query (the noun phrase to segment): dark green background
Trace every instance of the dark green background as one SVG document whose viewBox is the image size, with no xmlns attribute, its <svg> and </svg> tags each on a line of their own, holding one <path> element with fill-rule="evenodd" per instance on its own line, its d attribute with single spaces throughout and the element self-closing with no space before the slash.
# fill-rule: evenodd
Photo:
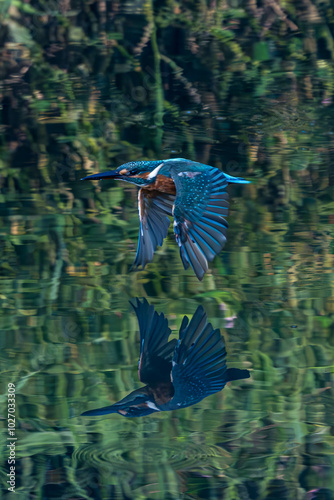
<svg viewBox="0 0 334 500">
<path fill-rule="evenodd" d="M 334 211 L 334 14 L 331 0 L 218 0 L 40 1 L 0 1 L 1 152 L 0 169 L 0 332 L 2 444 L 7 444 L 7 383 L 15 382 L 17 405 L 17 499 L 129 499 L 332 500 L 334 481 L 333 455 L 334 433 L 333 363 L 334 337 L 333 259 Z M 121 183 L 83 183 L 78 180 L 85 175 L 115 167 L 129 160 L 187 157 L 253 180 L 249 186 L 232 186 L 228 242 L 200 284 L 191 271 L 184 271 L 172 232 L 145 272 L 129 272 L 138 242 L 137 189 Z M 127 300 L 144 296 L 167 316 L 176 331 L 184 314 L 190 315 L 202 303 L 213 325 L 222 329 L 228 347 L 228 367 L 250 368 L 251 380 L 236 382 L 192 408 L 139 419 L 126 419 L 118 415 L 91 419 L 78 417 L 82 411 L 114 402 L 139 386 L 136 369 L 139 350 L 137 324 Z M 7 498 L 7 454 L 3 451 L 2 498 Z M 235 316 L 233 324 L 223 319 Z"/>
</svg>

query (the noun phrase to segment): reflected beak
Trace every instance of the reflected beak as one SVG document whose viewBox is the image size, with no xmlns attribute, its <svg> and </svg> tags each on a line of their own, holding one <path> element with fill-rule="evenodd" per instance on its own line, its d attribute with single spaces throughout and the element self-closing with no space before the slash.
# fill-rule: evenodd
<svg viewBox="0 0 334 500">
<path fill-rule="evenodd" d="M 122 177 L 117 171 L 118 170 L 112 170 L 114 171 L 109 171 L 102 173 L 95 174 L 87 176 L 79 180 L 91 180 L 118 179 Z"/>
<path fill-rule="evenodd" d="M 97 409 L 93 410 L 89 410 L 82 413 L 81 416 L 92 416 L 103 415 L 112 413 L 116 413 L 120 410 L 117 408 L 117 404 L 113 405 Z"/>
</svg>

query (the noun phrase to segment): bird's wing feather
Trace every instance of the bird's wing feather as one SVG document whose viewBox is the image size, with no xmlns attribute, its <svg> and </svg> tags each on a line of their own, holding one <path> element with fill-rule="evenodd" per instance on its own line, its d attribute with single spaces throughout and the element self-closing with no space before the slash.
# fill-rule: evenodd
<svg viewBox="0 0 334 500">
<path fill-rule="evenodd" d="M 150 306 L 145 297 L 142 302 L 137 298 L 131 304 L 134 309 L 138 319 L 140 334 L 140 342 L 141 348 L 138 369 L 138 373 L 140 381 L 147 384 L 155 384 L 159 382 L 166 382 L 170 381 L 171 362 L 176 342 L 176 338 L 168 342 L 171 331 L 168 325 L 168 321 L 161 312 L 159 315 L 151 304 Z"/>
<path fill-rule="evenodd" d="M 213 167 L 208 167 L 199 171 L 186 170 L 183 165 L 183 170 L 178 165 L 170 167 L 170 173 L 176 187 L 176 196 L 173 214 L 174 218 L 174 229 L 184 267 L 187 269 L 190 264 L 199 280 L 201 280 L 208 268 L 208 264 L 222 249 L 226 241 L 226 235 L 228 224 L 224 218 L 228 212 L 228 206 L 226 188 L 228 183 L 224 173 Z"/>
<path fill-rule="evenodd" d="M 176 196 L 153 190 L 149 190 L 141 188 L 138 194 L 138 207 L 139 211 L 140 227 L 137 252 L 134 264 L 135 268 L 141 265 L 144 268 L 146 264 L 152 261 L 154 253 L 158 245 L 161 246 L 167 234 L 170 221 L 168 217 L 172 215 L 172 207 Z"/>
<path fill-rule="evenodd" d="M 241 379 L 250 377 L 248 370 L 242 370 L 234 368 L 227 370 L 226 363 L 226 353 L 224 340 L 220 333 L 219 329 L 213 329 L 212 325 L 208 323 L 206 314 L 202 306 L 199 306 L 189 324 L 187 318 L 185 317 L 180 329 L 179 340 L 176 346 L 172 362 L 172 370 L 171 377 L 175 393 L 169 405 L 174 409 L 195 404 L 210 395 L 221 390 L 229 381 Z"/>
<path fill-rule="evenodd" d="M 183 323 L 180 330 L 180 337 L 175 350 L 172 362 L 172 371 L 171 376 L 175 392 L 171 402 L 174 408 L 186 406 L 197 403 L 207 396 L 221 390 L 227 382 L 226 353 L 224 341 L 220 333 L 219 329 L 213 329 L 212 325 L 208 323 L 206 314 L 202 306 L 199 306 L 189 324 Z"/>
</svg>

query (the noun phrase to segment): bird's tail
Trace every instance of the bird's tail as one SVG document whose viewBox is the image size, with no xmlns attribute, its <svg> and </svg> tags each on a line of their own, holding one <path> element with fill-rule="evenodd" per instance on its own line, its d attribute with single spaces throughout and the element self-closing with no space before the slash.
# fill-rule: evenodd
<svg viewBox="0 0 334 500">
<path fill-rule="evenodd" d="M 225 173 L 225 176 L 228 183 L 243 184 L 247 184 L 251 182 L 243 178 L 231 176 Z"/>
<path fill-rule="evenodd" d="M 231 381 L 249 378 L 251 376 L 250 375 L 249 371 L 245 369 L 229 368 L 226 372 L 226 377 L 228 382 Z"/>
</svg>

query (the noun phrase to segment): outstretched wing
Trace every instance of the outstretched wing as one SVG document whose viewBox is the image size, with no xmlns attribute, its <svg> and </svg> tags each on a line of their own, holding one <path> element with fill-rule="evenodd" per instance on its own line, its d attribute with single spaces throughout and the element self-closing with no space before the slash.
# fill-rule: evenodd
<svg viewBox="0 0 334 500">
<path fill-rule="evenodd" d="M 190 264 L 198 279 L 201 280 L 208 268 L 208 264 L 222 249 L 226 241 L 226 235 L 228 224 L 224 218 L 228 212 L 228 206 L 226 189 L 228 182 L 224 173 L 215 168 L 208 167 L 204 170 L 196 171 L 187 170 L 183 164 L 183 170 L 174 166 L 169 170 L 176 187 L 176 195 L 174 213 L 174 230 L 179 247 L 182 261 L 186 270 Z"/>
<path fill-rule="evenodd" d="M 139 211 L 140 227 L 137 252 L 134 264 L 135 268 L 141 265 L 144 268 L 146 264 L 152 261 L 154 253 L 158 245 L 161 246 L 167 234 L 170 221 L 168 216 L 172 216 L 172 207 L 175 200 L 175 196 L 154 190 L 149 190 L 141 188 L 138 194 L 138 207 Z"/>
<path fill-rule="evenodd" d="M 249 372 L 246 370 L 232 369 L 227 369 L 226 364 L 226 353 L 224 340 L 220 333 L 219 329 L 213 329 L 212 325 L 208 323 L 206 314 L 202 306 L 199 306 L 196 311 L 188 326 L 188 318 L 184 318 L 180 331 L 180 337 L 176 347 L 172 363 L 172 381 L 174 388 L 174 395 L 169 405 L 176 409 L 180 407 L 190 406 L 200 401 L 204 398 L 222 389 L 228 381 L 249 377 Z"/>
<path fill-rule="evenodd" d="M 219 329 L 213 329 L 212 325 L 207 322 L 207 316 L 202 306 L 199 305 L 188 326 L 185 319 L 181 326 L 180 333 L 180 337 L 173 357 L 172 380 L 175 392 L 171 402 L 174 408 L 188 406 L 197 403 L 207 396 L 221 390 L 226 385 L 226 353 L 224 341 L 220 334 Z"/>
<path fill-rule="evenodd" d="M 171 362 L 177 340 L 174 339 L 168 342 L 171 331 L 168 326 L 168 322 L 163 313 L 159 314 L 155 311 L 154 307 L 148 303 L 145 297 L 142 302 L 137 298 L 134 302 L 130 302 L 137 316 L 139 325 L 141 348 L 138 369 L 138 374 L 141 382 L 154 386 L 158 383 L 166 382 L 170 382 Z"/>
</svg>

